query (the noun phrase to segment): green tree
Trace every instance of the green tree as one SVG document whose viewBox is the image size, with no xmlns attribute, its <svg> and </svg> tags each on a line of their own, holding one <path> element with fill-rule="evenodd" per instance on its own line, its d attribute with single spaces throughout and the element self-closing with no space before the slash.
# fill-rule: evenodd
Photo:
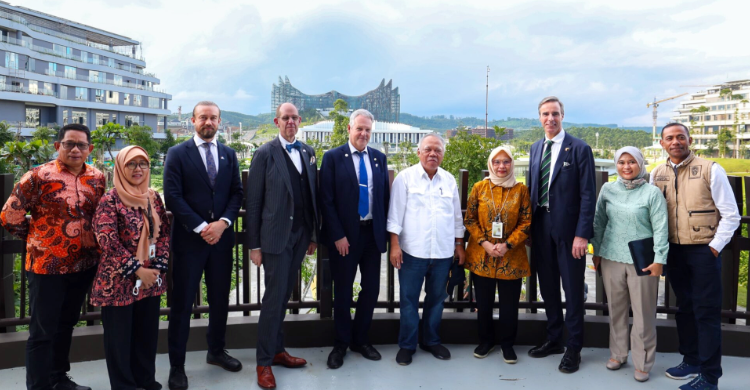
<svg viewBox="0 0 750 390">
<path fill-rule="evenodd" d="M 722 158 L 726 158 L 724 157 L 732 151 L 729 145 L 733 139 L 732 131 L 727 128 L 722 128 L 719 132 L 717 136 L 717 141 L 719 153 Z"/>
<path fill-rule="evenodd" d="M 137 145 L 143 148 L 148 154 L 153 162 L 158 159 L 159 147 L 160 146 L 153 138 L 152 129 L 148 126 L 138 126 L 134 125 L 129 128 L 125 129 L 121 133 L 128 145 Z"/>
<path fill-rule="evenodd" d="M 29 171 L 34 163 L 40 164 L 48 162 L 52 157 L 55 152 L 54 148 L 45 140 L 33 140 L 31 141 L 12 141 L 6 142 L 2 149 L 0 149 L 0 157 L 7 163 L 14 164 L 22 168 L 17 173 Z"/>
<path fill-rule="evenodd" d="M 414 144 L 409 141 L 403 141 L 397 145 L 398 149 L 398 153 L 396 155 L 396 160 L 391 162 L 390 164 L 397 173 L 417 163 L 419 160 L 417 153 L 414 150 Z"/>
<path fill-rule="evenodd" d="M 57 135 L 57 131 L 53 129 L 46 127 L 37 127 L 32 133 L 32 140 L 39 140 L 46 141 L 49 143 L 53 143 Z"/>
<path fill-rule="evenodd" d="M 487 158 L 491 150 L 502 144 L 501 140 L 474 135 L 467 132 L 458 132 L 450 141 L 446 148 L 444 159 L 442 165 L 443 168 L 452 174 L 458 179 L 458 174 L 460 169 L 467 169 L 469 172 L 469 182 L 471 186 L 483 178 L 482 171 L 487 169 Z"/>
<path fill-rule="evenodd" d="M 495 125 L 493 127 L 495 131 L 495 138 L 498 139 L 505 135 L 506 131 L 506 128 Z"/>
<path fill-rule="evenodd" d="M 334 110 L 330 112 L 329 116 L 334 122 L 332 135 L 329 140 L 330 147 L 333 148 L 343 145 L 348 141 L 348 131 L 349 117 L 345 115 L 348 111 L 348 105 L 343 99 L 337 99 L 334 103 Z"/>
<path fill-rule="evenodd" d="M 15 139 L 15 135 L 14 133 L 10 131 L 10 124 L 3 120 L 4 121 L 0 121 L 0 146 L 4 145 L 6 143 Z"/>
<path fill-rule="evenodd" d="M 177 141 L 171 131 L 172 130 L 166 129 L 165 132 L 165 139 L 161 142 L 160 147 L 160 151 L 164 157 L 166 157 L 168 150 L 173 146 L 177 145 Z"/>
<path fill-rule="evenodd" d="M 109 157 L 112 157 L 111 149 L 115 144 L 117 137 L 121 135 L 124 130 L 122 125 L 110 122 L 91 132 L 91 139 L 96 151 L 97 156 L 101 161 L 104 151 L 106 151 Z"/>
</svg>

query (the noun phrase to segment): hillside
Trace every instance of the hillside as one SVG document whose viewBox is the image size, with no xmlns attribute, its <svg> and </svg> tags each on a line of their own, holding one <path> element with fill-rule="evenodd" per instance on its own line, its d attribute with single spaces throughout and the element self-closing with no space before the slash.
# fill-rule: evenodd
<svg viewBox="0 0 750 390">
<path fill-rule="evenodd" d="M 567 127 L 564 131 L 584 141 L 594 149 L 597 144 L 596 132 L 599 136 L 598 144 L 600 149 L 617 149 L 624 146 L 634 146 L 639 148 L 643 148 L 652 145 L 651 133 L 642 130 L 624 131 L 620 128 L 600 127 Z M 543 137 L 543 131 L 540 127 L 535 129 L 518 131 L 514 132 L 514 139 L 530 142 L 535 142 Z"/>
<path fill-rule="evenodd" d="M 262 124 L 273 124 L 274 113 L 264 113 L 256 115 L 251 115 L 230 111 L 222 111 L 221 114 L 223 123 L 229 122 L 233 125 L 238 125 L 241 121 L 243 128 L 254 128 Z M 173 114 L 168 117 L 168 121 L 177 121 L 178 118 L 177 114 Z M 183 120 L 190 117 L 190 112 L 186 113 L 183 113 Z"/>
<path fill-rule="evenodd" d="M 484 126 L 484 118 L 470 117 L 456 117 L 452 115 L 417 116 L 406 113 L 400 113 L 400 122 L 423 129 L 429 129 L 442 131 L 455 128 L 462 125 L 468 127 Z M 530 118 L 516 118 L 508 117 L 505 119 L 493 119 L 488 122 L 489 127 L 496 126 L 510 128 L 517 130 L 525 130 L 539 127 L 539 120 Z M 618 128 L 617 124 L 600 124 L 563 122 L 564 128 L 582 127 L 580 128 L 593 127 Z M 622 127 L 618 129 L 651 131 L 649 127 Z"/>
</svg>

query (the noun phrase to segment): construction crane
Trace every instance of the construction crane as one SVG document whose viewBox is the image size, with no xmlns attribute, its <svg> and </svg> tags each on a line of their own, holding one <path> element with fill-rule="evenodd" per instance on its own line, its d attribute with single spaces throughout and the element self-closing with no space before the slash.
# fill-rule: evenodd
<svg viewBox="0 0 750 390">
<path fill-rule="evenodd" d="M 653 103 L 647 103 L 647 108 L 653 107 L 653 127 L 652 136 L 654 141 L 658 140 L 657 139 L 656 129 L 657 127 L 657 109 L 660 103 L 681 97 L 686 95 L 689 93 L 685 93 L 678 95 L 657 101 L 655 97 Z"/>
</svg>

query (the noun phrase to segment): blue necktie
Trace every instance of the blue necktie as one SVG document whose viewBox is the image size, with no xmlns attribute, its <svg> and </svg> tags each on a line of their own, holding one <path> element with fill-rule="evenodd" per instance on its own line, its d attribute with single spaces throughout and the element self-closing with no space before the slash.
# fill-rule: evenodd
<svg viewBox="0 0 750 390">
<path fill-rule="evenodd" d="M 299 151 L 301 147 L 301 145 L 299 141 L 297 140 L 293 143 L 285 145 L 287 150 L 290 154 L 292 149 L 296 149 Z"/>
<path fill-rule="evenodd" d="M 216 164 L 213 156 L 211 152 L 211 143 L 207 143 L 202 144 L 204 145 L 206 150 L 206 164 L 207 172 L 211 186 L 214 186 L 217 174 Z"/>
<path fill-rule="evenodd" d="M 368 176 L 365 163 L 365 158 L 367 158 L 367 151 L 358 152 L 358 151 L 354 153 L 359 155 L 360 159 L 359 166 L 359 194 L 358 211 L 359 215 L 363 218 L 369 214 L 369 201 L 368 180 Z"/>
</svg>

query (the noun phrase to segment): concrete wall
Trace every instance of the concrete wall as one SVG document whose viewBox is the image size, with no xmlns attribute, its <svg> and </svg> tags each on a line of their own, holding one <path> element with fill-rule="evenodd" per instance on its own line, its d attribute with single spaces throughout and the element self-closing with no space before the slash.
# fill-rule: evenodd
<svg viewBox="0 0 750 390">
<path fill-rule="evenodd" d="M 25 104 L 22 102 L 4 100 L 0 100 L 0 121 L 4 120 L 10 123 L 16 123 L 19 121 L 25 122 Z"/>
</svg>

